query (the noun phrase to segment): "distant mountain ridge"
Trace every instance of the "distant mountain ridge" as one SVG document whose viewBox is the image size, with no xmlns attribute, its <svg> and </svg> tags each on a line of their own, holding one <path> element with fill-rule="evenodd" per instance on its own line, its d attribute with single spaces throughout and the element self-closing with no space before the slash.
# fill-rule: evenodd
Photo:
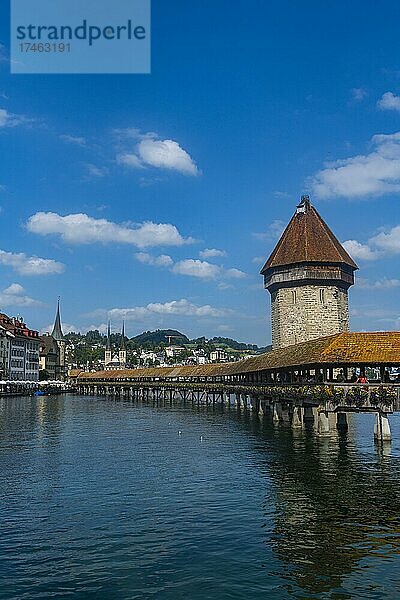
<svg viewBox="0 0 400 600">
<path fill-rule="evenodd" d="M 189 340 L 187 336 L 176 330 L 168 329 L 165 330 L 147 331 L 132 338 L 130 338 L 133 342 L 139 345 L 147 343 L 151 343 L 156 344 L 164 343 L 170 345 L 184 345 L 189 344 Z"/>
<path fill-rule="evenodd" d="M 159 329 L 152 331 L 146 331 L 131 338 L 125 337 L 128 343 L 128 347 L 132 348 L 139 347 L 154 348 L 161 345 L 167 346 L 168 345 L 185 346 L 206 348 L 211 351 L 213 347 L 219 347 L 238 352 L 266 352 L 270 350 L 272 346 L 261 347 L 243 342 L 239 342 L 233 339 L 224 337 L 216 336 L 210 339 L 203 336 L 195 339 L 190 339 L 183 333 L 177 330 L 171 329 Z M 70 333 L 65 336 L 68 341 L 75 343 L 81 343 L 103 345 L 106 340 L 106 336 L 97 330 L 89 331 L 85 334 L 75 333 Z M 114 346 L 120 343 L 120 333 L 111 333 L 111 341 Z"/>
<path fill-rule="evenodd" d="M 261 348 L 254 344 L 248 344 L 243 342 L 239 342 L 230 338 L 216 336 L 208 340 L 204 337 L 194 339 L 190 339 L 184 334 L 177 330 L 169 329 L 165 330 L 147 331 L 130 339 L 131 341 L 139 345 L 148 343 L 157 344 L 163 343 L 173 345 L 202 345 L 206 343 L 214 345 L 228 348 L 239 351 L 254 351 L 258 352 L 263 351 L 268 351 L 270 347 L 263 347 Z"/>
</svg>

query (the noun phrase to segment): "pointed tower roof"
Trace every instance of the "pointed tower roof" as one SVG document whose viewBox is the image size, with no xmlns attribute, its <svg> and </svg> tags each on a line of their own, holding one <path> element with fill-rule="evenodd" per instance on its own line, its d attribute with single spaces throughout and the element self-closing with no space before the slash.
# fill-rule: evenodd
<svg viewBox="0 0 400 600">
<path fill-rule="evenodd" d="M 60 298 L 58 298 L 56 315 L 54 324 L 51 336 L 57 341 L 64 341 L 64 337 L 63 335 L 61 322 L 60 313 Z"/>
<path fill-rule="evenodd" d="M 125 335 L 125 322 L 123 321 L 122 327 L 121 340 L 120 349 L 122 350 L 126 350 Z"/>
<path fill-rule="evenodd" d="M 262 269 L 261 274 L 272 268 L 299 263 L 324 263 L 345 264 L 356 270 L 357 266 L 316 210 L 312 205 L 308 196 L 302 196 L 301 201 L 275 248 Z"/>
<path fill-rule="evenodd" d="M 108 321 L 107 336 L 106 348 L 107 350 L 111 350 L 111 334 L 110 321 Z"/>
</svg>

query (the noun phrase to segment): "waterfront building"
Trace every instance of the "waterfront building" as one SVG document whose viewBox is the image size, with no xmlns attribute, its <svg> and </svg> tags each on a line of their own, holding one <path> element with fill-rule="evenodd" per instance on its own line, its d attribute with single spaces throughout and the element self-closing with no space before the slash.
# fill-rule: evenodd
<svg viewBox="0 0 400 600">
<path fill-rule="evenodd" d="M 309 196 L 303 196 L 291 220 L 261 271 L 264 278 L 264 285 L 271 295 L 272 347 L 276 349 L 325 336 L 347 331 L 349 327 L 348 288 L 354 283 L 354 272 L 358 267 L 311 204 Z"/>
<path fill-rule="evenodd" d="M 21 317 L 10 317 L 4 313 L 0 313 L 0 326 L 8 339 L 7 343 L 3 340 L 2 355 L 3 365 L 8 361 L 8 374 L 5 369 L 3 374 L 13 381 L 38 381 L 39 377 L 39 333 L 31 329 L 26 325 Z"/>
<path fill-rule="evenodd" d="M 9 371 L 10 351 L 12 334 L 4 327 L 0 325 L 0 380 L 7 380 L 9 377 Z"/>
<path fill-rule="evenodd" d="M 52 335 L 48 334 L 39 337 L 40 363 L 40 371 L 46 372 L 45 379 L 54 380 L 58 379 L 60 359 L 60 350 L 57 342 Z"/>
</svg>

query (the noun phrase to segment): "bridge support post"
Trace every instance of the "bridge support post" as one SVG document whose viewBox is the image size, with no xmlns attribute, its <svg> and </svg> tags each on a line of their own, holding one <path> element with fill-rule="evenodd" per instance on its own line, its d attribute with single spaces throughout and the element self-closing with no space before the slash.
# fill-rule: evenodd
<svg viewBox="0 0 400 600">
<path fill-rule="evenodd" d="M 316 408 L 311 406 L 305 406 L 304 409 L 304 422 L 305 424 L 314 425 L 315 423 L 316 412 Z"/>
<path fill-rule="evenodd" d="M 264 414 L 263 401 L 262 397 L 258 397 L 257 400 L 256 409 L 255 409 L 256 411 L 259 416 L 263 416 Z"/>
<path fill-rule="evenodd" d="M 282 422 L 286 423 L 290 423 L 290 420 L 289 409 L 287 405 L 283 406 L 281 406 L 281 414 L 280 414 Z"/>
<path fill-rule="evenodd" d="M 339 432 L 346 432 L 348 429 L 348 425 L 347 414 L 344 412 L 340 412 L 338 413 L 337 414 L 337 428 Z"/>
<path fill-rule="evenodd" d="M 272 421 L 275 425 L 279 424 L 280 418 L 279 414 L 280 412 L 280 405 L 279 408 L 277 403 L 274 403 L 272 407 Z"/>
<path fill-rule="evenodd" d="M 292 421 L 291 424 L 293 429 L 302 429 L 303 427 L 303 411 L 302 407 L 296 407 L 296 405 L 293 409 Z"/>
<path fill-rule="evenodd" d="M 336 416 L 328 413 L 324 411 L 320 411 L 318 414 L 317 427 L 317 431 L 319 435 L 328 435 L 333 433 L 336 428 Z"/>
<path fill-rule="evenodd" d="M 253 412 L 258 413 L 259 398 L 255 396 L 250 396 L 250 411 Z"/>
<path fill-rule="evenodd" d="M 386 413 L 378 412 L 376 415 L 374 427 L 374 437 L 375 441 L 384 442 L 391 442 L 391 433 L 389 421 L 388 417 Z"/>
</svg>

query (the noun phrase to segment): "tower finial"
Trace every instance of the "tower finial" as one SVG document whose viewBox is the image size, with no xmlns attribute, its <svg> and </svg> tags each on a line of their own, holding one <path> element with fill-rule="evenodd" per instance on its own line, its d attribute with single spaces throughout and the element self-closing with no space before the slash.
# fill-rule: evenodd
<svg viewBox="0 0 400 600">
<path fill-rule="evenodd" d="M 308 211 L 311 207 L 311 203 L 309 195 L 303 195 L 302 194 L 300 203 L 298 204 L 296 208 L 296 212 L 297 214 L 304 213 L 308 212 Z"/>
<path fill-rule="evenodd" d="M 307 210 L 311 207 L 311 203 L 309 195 L 302 195 L 301 198 L 300 205 L 299 203 L 298 208 L 303 207 Z"/>
</svg>

